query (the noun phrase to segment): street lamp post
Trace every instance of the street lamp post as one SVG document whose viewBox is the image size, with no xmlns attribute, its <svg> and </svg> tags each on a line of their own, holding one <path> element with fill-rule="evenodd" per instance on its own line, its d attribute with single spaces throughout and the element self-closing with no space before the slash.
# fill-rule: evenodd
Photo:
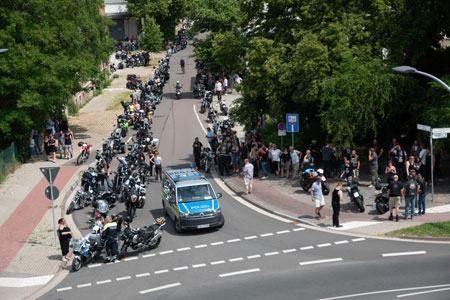
<svg viewBox="0 0 450 300">
<path fill-rule="evenodd" d="M 432 79 L 439 83 L 443 86 L 450 92 L 450 87 L 444 82 L 438 78 L 428 73 L 420 71 L 415 68 L 408 66 L 400 66 L 392 68 L 393 71 L 398 72 L 404 74 L 418 74 Z M 432 195 L 432 203 L 434 200 L 434 183 L 433 156 L 433 130 L 431 130 L 430 133 L 430 143 L 431 159 L 430 164 L 431 162 L 431 175 Z"/>
</svg>

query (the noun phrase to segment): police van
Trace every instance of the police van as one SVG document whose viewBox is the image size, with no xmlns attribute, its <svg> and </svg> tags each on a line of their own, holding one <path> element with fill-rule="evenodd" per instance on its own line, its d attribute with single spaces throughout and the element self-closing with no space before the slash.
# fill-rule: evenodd
<svg viewBox="0 0 450 300">
<path fill-rule="evenodd" d="M 180 232 L 187 229 L 195 229 L 215 227 L 220 228 L 224 225 L 225 220 L 221 212 L 221 208 L 218 199 L 222 197 L 221 193 L 216 194 L 212 186 L 207 179 L 196 170 L 192 168 L 178 169 L 165 171 L 162 183 L 162 205 L 166 213 L 173 221 L 175 231 Z"/>
</svg>

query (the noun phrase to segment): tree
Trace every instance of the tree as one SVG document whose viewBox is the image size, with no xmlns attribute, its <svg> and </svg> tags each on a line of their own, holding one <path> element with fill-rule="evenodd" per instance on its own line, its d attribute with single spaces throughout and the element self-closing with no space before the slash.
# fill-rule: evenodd
<svg viewBox="0 0 450 300">
<path fill-rule="evenodd" d="M 140 40 L 143 49 L 150 52 L 158 52 L 162 50 L 163 38 L 162 34 L 160 30 L 160 26 L 156 23 L 155 19 L 150 17 L 145 20 L 143 29 L 142 33 L 142 37 Z"/>
</svg>

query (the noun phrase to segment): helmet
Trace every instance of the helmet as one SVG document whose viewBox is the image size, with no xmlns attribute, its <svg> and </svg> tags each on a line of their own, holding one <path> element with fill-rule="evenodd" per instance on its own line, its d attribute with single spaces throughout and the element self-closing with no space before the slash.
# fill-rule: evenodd
<svg viewBox="0 0 450 300">
<path fill-rule="evenodd" d="M 324 174 L 324 170 L 322 169 L 318 169 L 317 172 L 319 175 L 323 175 Z"/>
<path fill-rule="evenodd" d="M 179 84 L 181 82 L 178 81 L 175 83 Z"/>
</svg>

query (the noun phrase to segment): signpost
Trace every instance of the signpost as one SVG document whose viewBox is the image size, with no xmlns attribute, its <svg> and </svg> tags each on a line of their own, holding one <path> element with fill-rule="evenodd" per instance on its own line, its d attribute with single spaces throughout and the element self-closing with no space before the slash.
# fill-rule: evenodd
<svg viewBox="0 0 450 300">
<path fill-rule="evenodd" d="M 299 115 L 296 113 L 289 113 L 287 114 L 286 115 L 286 123 L 288 124 L 287 131 L 287 132 L 291 132 L 292 136 L 292 145 L 290 146 L 294 147 L 294 132 L 299 132 Z"/>
<path fill-rule="evenodd" d="M 51 167 L 49 168 L 40 168 L 41 171 L 47 180 L 50 184 L 51 185 L 46 188 L 45 193 L 46 197 L 51 200 L 52 204 L 53 225 L 54 233 L 55 247 L 57 247 L 57 243 L 56 226 L 55 221 L 54 204 L 54 200 L 58 199 L 59 194 L 59 190 L 53 185 L 55 179 L 60 169 L 59 167 Z"/>
<path fill-rule="evenodd" d="M 430 133 L 430 143 L 431 159 L 430 164 L 431 162 L 431 176 L 432 196 L 432 203 L 434 200 L 434 183 L 433 156 L 433 139 L 447 138 L 447 134 L 450 133 L 450 128 L 432 128 L 429 126 L 418 124 L 417 125 L 417 129 L 420 130 L 425 131 Z"/>
<path fill-rule="evenodd" d="M 282 122 L 281 121 L 278 125 L 278 136 L 280 136 L 281 140 L 280 150 L 281 149 L 283 149 L 283 136 L 286 136 L 286 124 Z"/>
</svg>

